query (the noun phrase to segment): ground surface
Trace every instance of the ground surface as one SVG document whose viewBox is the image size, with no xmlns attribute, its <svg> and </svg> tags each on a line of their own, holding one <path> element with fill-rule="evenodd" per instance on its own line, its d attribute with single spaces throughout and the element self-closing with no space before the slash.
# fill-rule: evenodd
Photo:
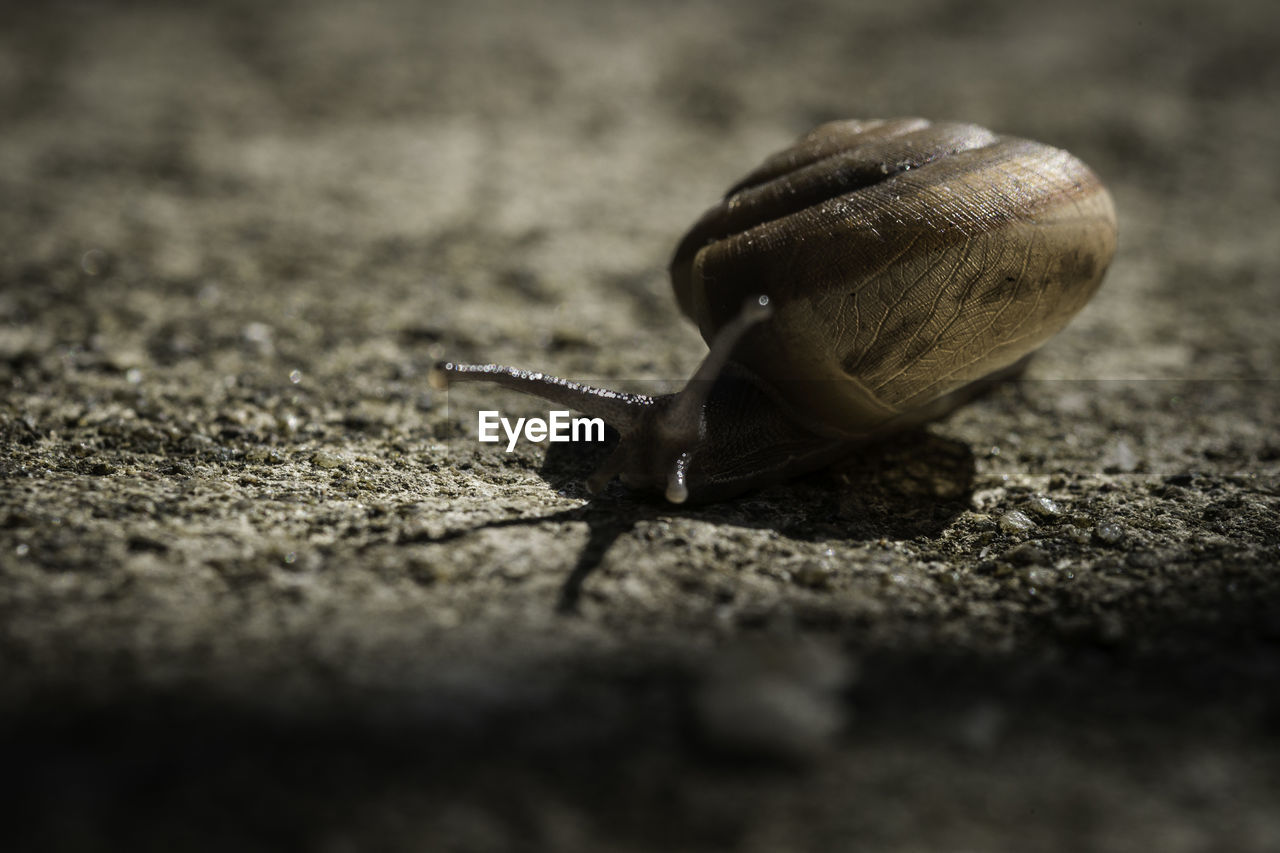
<svg viewBox="0 0 1280 853">
<path fill-rule="evenodd" d="M 41 4 L 1 13 L 0 64 L 0 738 L 7 834 L 26 848 L 741 850 L 1273 850 L 1280 847 L 1280 435 L 1280 158 L 1276 5 L 1075 2 L 1052 9 L 994 2 L 564 4 L 404 3 Z M 1099 296 L 1033 365 L 1028 379 L 829 473 L 706 509 L 675 510 L 614 491 L 588 502 L 579 482 L 591 466 L 578 452 L 480 449 L 470 437 L 478 404 L 536 413 L 538 404 L 473 389 L 432 392 L 426 374 L 437 357 L 498 360 L 601 381 L 682 378 L 704 349 L 669 297 L 664 265 L 681 231 L 739 174 L 813 124 L 833 117 L 915 115 L 966 119 L 1071 149 L 1104 176 L 1120 209 L 1121 251 Z"/>
</svg>

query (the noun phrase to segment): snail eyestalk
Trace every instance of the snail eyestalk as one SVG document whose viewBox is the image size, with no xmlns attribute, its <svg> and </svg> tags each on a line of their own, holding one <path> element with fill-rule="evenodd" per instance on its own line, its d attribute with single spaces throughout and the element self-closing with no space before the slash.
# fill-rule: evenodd
<svg viewBox="0 0 1280 853">
<path fill-rule="evenodd" d="M 635 429 L 642 412 L 653 403 L 653 397 L 626 393 L 585 385 L 545 374 L 497 364 L 462 364 L 450 362 L 439 362 L 433 368 L 431 381 L 483 381 L 541 398 L 550 402 L 568 406 L 591 417 L 598 417 L 624 435 Z"/>
<path fill-rule="evenodd" d="M 678 436 L 696 442 L 705 405 L 714 383 L 723 371 L 738 343 L 752 327 L 768 318 L 772 312 L 768 296 L 760 295 L 748 299 L 737 316 L 723 327 L 712 341 L 707 355 L 676 398 L 675 405 L 664 418 L 663 429 L 674 441 Z"/>
</svg>

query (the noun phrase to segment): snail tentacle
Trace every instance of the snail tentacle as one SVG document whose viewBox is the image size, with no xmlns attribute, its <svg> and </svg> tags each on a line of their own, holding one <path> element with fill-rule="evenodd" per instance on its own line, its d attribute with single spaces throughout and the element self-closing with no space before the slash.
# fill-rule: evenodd
<svg viewBox="0 0 1280 853">
<path fill-rule="evenodd" d="M 437 385 L 450 381 L 483 381 L 541 398 L 550 402 L 569 406 L 591 417 L 599 417 L 623 435 L 634 430 L 645 412 L 655 402 L 653 397 L 591 386 L 533 371 L 497 364 L 466 364 L 440 361 L 435 367 L 432 382 Z"/>
</svg>

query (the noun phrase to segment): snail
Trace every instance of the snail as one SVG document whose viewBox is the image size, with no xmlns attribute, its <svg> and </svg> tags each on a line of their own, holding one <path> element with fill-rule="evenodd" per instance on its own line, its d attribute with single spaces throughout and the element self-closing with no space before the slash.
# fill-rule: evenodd
<svg viewBox="0 0 1280 853">
<path fill-rule="evenodd" d="M 1066 151 L 967 124 L 908 119 L 835 121 L 821 125 L 750 172 L 692 226 L 675 251 L 669 270 L 680 310 L 697 324 L 710 351 L 681 392 L 656 396 L 620 393 L 497 364 L 437 364 L 437 379 L 485 381 L 532 394 L 604 420 L 622 436 L 611 454 L 586 483 L 597 494 L 617 475 L 633 488 L 660 491 L 671 503 L 714 501 L 827 466 L 870 440 L 943 416 L 995 379 L 1017 372 L 1036 348 L 1062 328 L 1096 291 L 1116 249 L 1114 203 L 1095 173 Z"/>
</svg>

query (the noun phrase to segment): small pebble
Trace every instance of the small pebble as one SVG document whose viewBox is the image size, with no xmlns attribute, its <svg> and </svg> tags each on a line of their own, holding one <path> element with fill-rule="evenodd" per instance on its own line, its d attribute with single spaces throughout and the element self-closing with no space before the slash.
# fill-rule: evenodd
<svg viewBox="0 0 1280 853">
<path fill-rule="evenodd" d="M 792 577 L 798 585 L 812 589 L 823 589 L 828 588 L 832 573 L 831 569 L 819 561 L 811 560 L 805 562 L 794 571 Z"/>
<path fill-rule="evenodd" d="M 1058 504 L 1046 495 L 1035 493 L 1028 500 L 1028 506 L 1035 514 L 1045 518 L 1052 518 L 1060 515 L 1061 510 Z"/>
<path fill-rule="evenodd" d="M 344 466 L 344 460 L 337 455 L 324 451 L 318 451 L 313 456 L 311 460 L 313 465 L 319 468 L 326 469 L 332 469 Z"/>
<path fill-rule="evenodd" d="M 1026 514 L 1018 510 L 1011 510 L 1006 512 L 1000 517 L 999 522 L 1000 529 L 1007 533 L 1025 532 L 1034 528 L 1035 524 Z"/>
<path fill-rule="evenodd" d="M 1096 523 L 1093 529 L 1094 536 L 1101 542 L 1105 544 L 1112 545 L 1118 544 L 1124 540 L 1125 534 L 1124 528 L 1118 523 L 1111 521 L 1103 521 Z"/>
<path fill-rule="evenodd" d="M 277 424 L 278 428 L 289 434 L 296 433 L 301 425 L 301 421 L 299 417 L 293 414 L 286 414 L 277 417 Z"/>
<path fill-rule="evenodd" d="M 1044 565 L 1048 563 L 1048 554 L 1037 541 L 1031 540 L 1019 544 L 1008 550 L 1002 555 L 1002 559 L 1021 565 Z"/>
<path fill-rule="evenodd" d="M 1088 544 L 1091 538 L 1089 532 L 1078 528 L 1073 527 L 1068 529 L 1064 535 L 1065 538 L 1080 545 Z"/>
</svg>

